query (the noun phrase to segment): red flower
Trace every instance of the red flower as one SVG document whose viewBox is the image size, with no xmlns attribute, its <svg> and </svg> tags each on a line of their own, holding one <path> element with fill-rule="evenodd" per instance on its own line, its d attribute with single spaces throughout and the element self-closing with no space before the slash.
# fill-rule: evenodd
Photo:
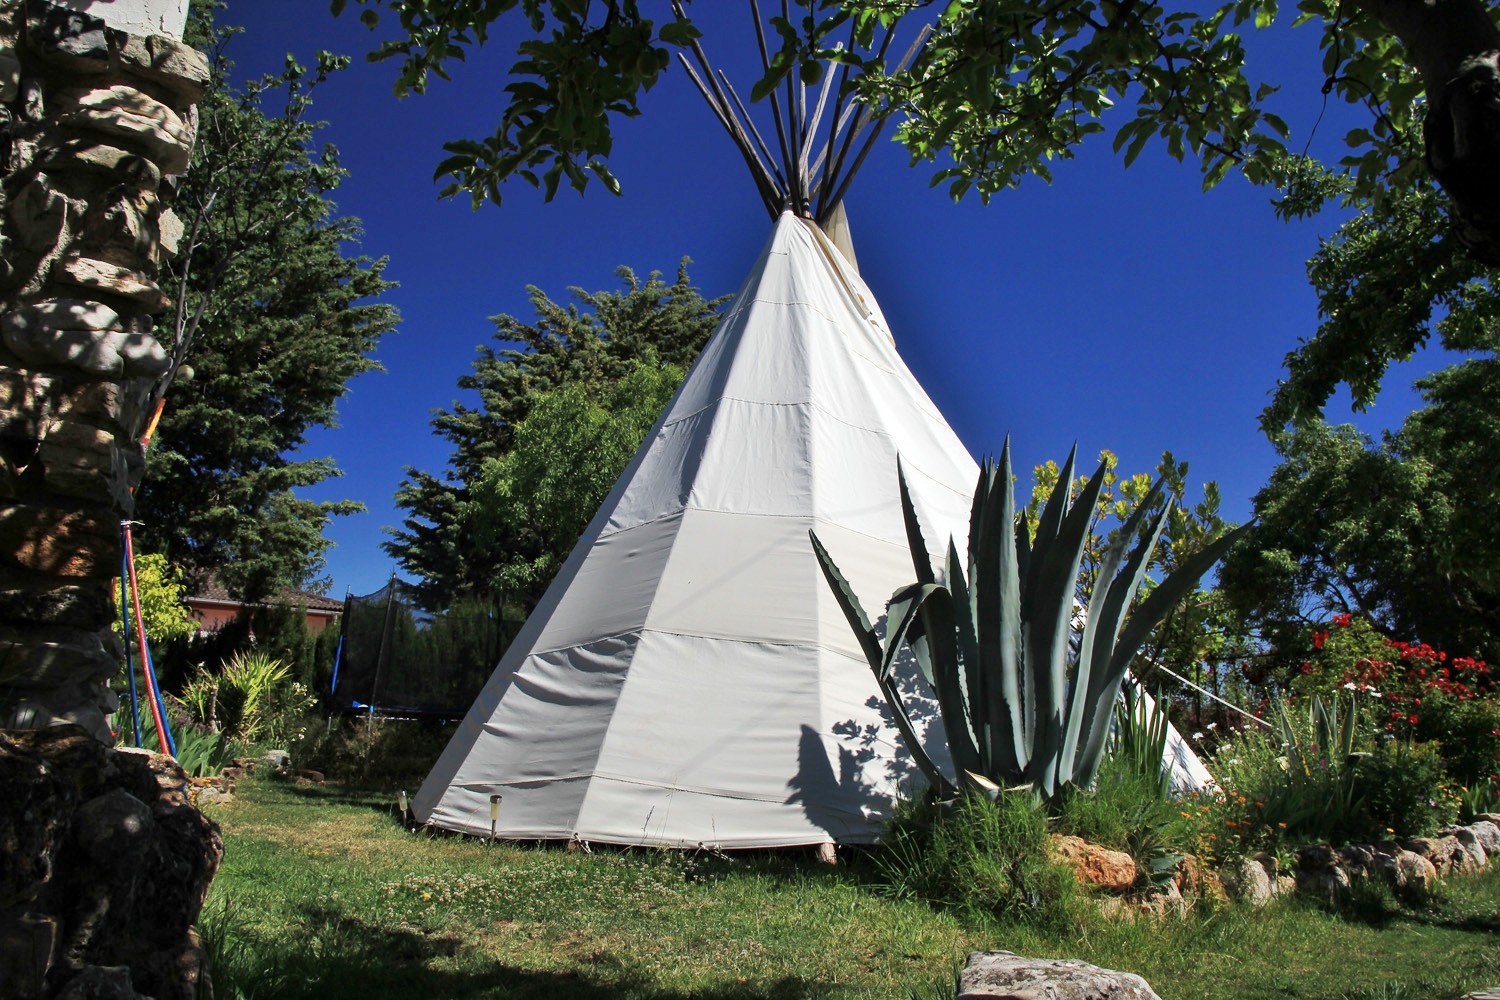
<svg viewBox="0 0 1500 1000">
<path fill-rule="evenodd" d="M 1408 717 L 1408 722 L 1413 725 L 1419 724 L 1419 715 L 1413 714 Z"/>
</svg>

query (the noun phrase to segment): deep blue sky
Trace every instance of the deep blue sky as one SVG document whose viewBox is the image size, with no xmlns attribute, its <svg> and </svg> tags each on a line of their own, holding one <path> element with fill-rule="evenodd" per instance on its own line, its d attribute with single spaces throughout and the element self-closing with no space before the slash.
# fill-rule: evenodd
<svg viewBox="0 0 1500 1000">
<path fill-rule="evenodd" d="M 1334 220 L 1287 225 L 1275 220 L 1264 192 L 1233 176 L 1205 195 L 1195 164 L 1178 164 L 1154 146 L 1126 170 L 1104 135 L 1085 145 L 1076 160 L 1054 163 L 1054 184 L 1031 180 L 983 205 L 975 197 L 955 206 L 893 143 L 874 150 L 846 201 L 863 275 L 878 299 L 909 365 L 975 456 L 996 451 L 1009 433 L 1020 469 L 1064 454 L 1075 440 L 1089 459 L 1102 447 L 1119 453 L 1122 471 L 1151 471 L 1165 448 L 1191 463 L 1191 482 L 1219 481 L 1227 517 L 1243 519 L 1276 460 L 1256 424 L 1289 350 L 1316 329 L 1316 306 L 1303 265 Z M 391 94 L 395 65 L 356 63 L 317 93 L 316 114 L 351 175 L 336 195 L 339 211 L 364 220 L 363 253 L 391 258 L 386 274 L 401 284 L 387 296 L 404 320 L 377 352 L 385 371 L 360 377 L 340 405 L 340 428 L 313 433 L 305 453 L 332 456 L 346 474 L 308 495 L 361 500 L 370 510 L 335 522 L 328 562 L 335 596 L 378 590 L 396 567 L 379 549 L 385 527 L 402 521 L 392 497 L 408 465 L 440 473 L 449 450 L 429 429 L 430 413 L 458 399 L 457 382 L 494 329 L 486 317 L 506 312 L 530 317 L 525 286 L 537 285 L 558 299 L 568 287 L 615 288 L 617 265 L 672 273 L 682 255 L 692 257 L 691 276 L 708 297 L 736 290 L 771 228 L 738 156 L 677 67 L 645 99 L 643 117 L 618 125 L 612 165 L 625 194 L 562 192 L 551 205 L 523 183 L 504 190 L 504 204 L 471 211 L 467 199 L 438 201 L 431 173 L 447 139 L 488 134 L 498 117 L 510 52 L 499 38 L 426 95 L 398 101 Z M 287 51 L 308 62 L 318 48 L 362 56 L 374 37 L 349 14 L 335 21 L 321 0 L 259 0 L 234 4 L 219 22 L 247 28 L 228 50 L 242 76 L 278 69 Z M 1322 76 L 1313 32 L 1275 29 L 1252 42 L 1260 77 L 1282 83 L 1279 106 L 1300 150 L 1320 112 Z M 692 11 L 707 23 L 710 56 L 725 56 L 752 43 L 743 4 L 699 0 Z M 1397 368 L 1373 411 L 1355 418 L 1337 401 L 1329 416 L 1371 428 L 1397 425 L 1416 399 L 1407 388 L 1418 369 Z M 1312 152 L 1337 157 L 1349 111 L 1327 116 L 1312 141 Z"/>
</svg>

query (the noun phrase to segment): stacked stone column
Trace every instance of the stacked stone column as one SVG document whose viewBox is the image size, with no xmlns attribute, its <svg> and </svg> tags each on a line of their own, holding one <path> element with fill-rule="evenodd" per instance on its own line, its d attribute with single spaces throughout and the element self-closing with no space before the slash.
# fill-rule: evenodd
<svg viewBox="0 0 1500 1000">
<path fill-rule="evenodd" d="M 129 34 L 83 12 L 46 0 L 0 0 L 0 448 L 0 728 L 37 728 L 71 721 L 108 741 L 108 715 L 117 705 L 108 683 L 120 672 L 123 650 L 110 628 L 114 614 L 111 583 L 121 566 L 120 522 L 133 510 L 131 490 L 141 477 L 148 396 L 170 362 L 153 324 L 170 300 L 160 284 L 162 255 L 173 252 L 181 227 L 168 207 L 171 178 L 187 171 L 194 134 L 194 106 L 209 78 L 205 56 L 168 36 Z"/>
</svg>

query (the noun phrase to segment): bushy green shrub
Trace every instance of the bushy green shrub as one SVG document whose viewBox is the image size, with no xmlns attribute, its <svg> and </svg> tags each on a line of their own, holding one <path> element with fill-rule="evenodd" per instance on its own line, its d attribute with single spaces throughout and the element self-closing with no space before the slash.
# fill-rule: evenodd
<svg viewBox="0 0 1500 1000">
<path fill-rule="evenodd" d="M 168 698 L 167 703 L 167 720 L 176 748 L 175 760 L 190 777 L 204 777 L 218 774 L 230 758 L 232 749 L 223 733 L 210 730 L 193 722 L 180 701 Z M 116 713 L 113 728 L 117 746 L 134 746 L 135 742 L 131 724 L 128 719 L 130 708 L 123 705 Z M 144 713 L 140 744 L 142 748 L 162 754 L 161 742 L 149 713 Z"/>
<path fill-rule="evenodd" d="M 1107 848 L 1134 853 L 1147 844 L 1163 844 L 1178 848 L 1186 846 L 1170 828 L 1178 814 L 1177 805 L 1161 794 L 1156 777 L 1143 774 L 1127 757 L 1118 754 L 1105 757 L 1092 790 L 1072 790 L 1056 803 L 1055 828 L 1057 832 L 1078 837 Z"/>
<path fill-rule="evenodd" d="M 1346 843 L 1425 835 L 1455 820 L 1462 802 L 1459 792 L 1445 770 L 1445 754 L 1437 742 L 1417 742 L 1391 736 L 1370 719 L 1357 694 L 1335 700 L 1344 714 L 1319 717 L 1321 699 L 1277 710 L 1282 725 L 1279 731 L 1245 730 L 1223 746 L 1211 762 L 1222 793 L 1205 822 L 1218 825 L 1223 853 L 1274 851 L 1283 846 L 1316 842 Z"/>
<path fill-rule="evenodd" d="M 314 637 L 307 626 L 305 608 L 285 606 L 243 608 L 238 615 L 215 631 L 202 635 L 195 634 L 169 642 L 152 644 L 157 651 L 157 667 L 168 690 L 174 690 L 200 668 L 212 668 L 243 653 L 257 652 L 287 663 L 292 678 L 320 696 L 327 691 L 339 638 L 338 623 L 331 624 Z"/>
<path fill-rule="evenodd" d="M 1030 788 L 1004 793 L 994 800 L 979 794 L 966 794 L 949 803 L 927 802 L 906 805 L 894 819 L 874 859 L 885 889 L 899 898 L 917 898 L 974 918 L 1017 922 L 1059 930 L 1075 925 L 1081 898 L 1073 872 L 1052 860 L 1047 833 L 1047 817 L 1041 800 Z"/>
<path fill-rule="evenodd" d="M 200 668 L 184 688 L 180 698 L 192 714 L 192 721 L 208 728 L 222 731 L 242 744 L 254 744 L 261 739 L 278 690 L 289 683 L 290 670 L 286 662 L 257 651 L 239 653 L 223 663 L 216 672 Z"/>
<path fill-rule="evenodd" d="M 1337 615 L 1328 624 L 1312 629 L 1312 655 L 1291 678 L 1290 689 L 1298 698 L 1322 697 L 1326 700 L 1339 694 L 1347 684 L 1356 683 L 1381 671 L 1391 658 L 1390 644 L 1387 638 L 1375 630 L 1367 619 L 1350 615 Z"/>
<path fill-rule="evenodd" d="M 1363 839 L 1376 840 L 1394 836 L 1412 837 L 1428 835 L 1453 822 L 1458 814 L 1459 797 L 1448 781 L 1440 748 L 1434 743 L 1414 744 L 1391 738 L 1381 742 L 1372 754 L 1359 760 L 1356 768 L 1364 818 Z"/>
<path fill-rule="evenodd" d="M 1500 813 L 1500 776 L 1491 779 L 1460 788 L 1458 793 L 1460 801 L 1459 813 L 1461 822 L 1472 822 L 1478 815 Z"/>
<path fill-rule="evenodd" d="M 289 748 L 298 767 L 314 768 L 329 778 L 346 782 L 416 787 L 424 779 L 452 735 L 453 727 L 434 721 L 398 719 L 370 719 L 362 717 L 337 717 L 330 723 L 310 727 L 302 740 Z"/>
<path fill-rule="evenodd" d="M 1500 785 L 1500 699 L 1494 698 L 1460 700 L 1430 695 L 1422 707 L 1426 716 L 1422 724 L 1427 735 L 1439 745 L 1447 774 L 1459 785 L 1468 788 Z"/>
<path fill-rule="evenodd" d="M 1494 671 L 1484 661 L 1441 651 L 1425 644 L 1390 640 L 1376 633 L 1368 621 L 1345 614 L 1336 616 L 1325 626 L 1313 631 L 1314 654 L 1291 684 L 1298 695 L 1354 690 L 1378 697 L 1381 710 L 1375 722 L 1399 740 L 1440 744 L 1448 775 L 1464 787 L 1483 786 L 1487 779 L 1493 785 L 1500 774 L 1500 695 Z"/>
<path fill-rule="evenodd" d="M 324 727 L 324 719 L 315 711 L 318 701 L 299 680 L 275 687 L 268 695 L 260 709 L 261 721 L 258 742 L 262 746 L 293 751 L 313 732 Z"/>
<path fill-rule="evenodd" d="M 126 578 L 116 578 L 114 585 L 114 608 L 122 609 L 122 594 L 131 594 L 123 603 L 130 613 L 130 631 L 134 642 L 136 627 L 133 611 L 135 594 L 140 597 L 141 615 L 147 638 L 154 648 L 159 643 L 166 643 L 195 633 L 199 627 L 196 619 L 183 602 L 185 587 L 181 570 L 170 563 L 164 554 L 139 554 L 135 559 L 136 585 L 133 592 L 128 589 Z M 117 615 L 113 623 L 114 632 L 123 634 L 124 624 Z"/>
<path fill-rule="evenodd" d="M 223 733 L 216 733 L 191 724 L 177 726 L 173 733 L 176 750 L 175 759 L 190 777 L 204 777 L 217 775 L 230 759 L 230 749 Z M 142 740 L 146 748 L 160 752 L 155 732 L 153 728 Z"/>
<path fill-rule="evenodd" d="M 1214 818 L 1222 828 L 1221 854 L 1277 849 L 1284 843 L 1347 842 L 1368 826 L 1355 766 L 1360 756 L 1375 749 L 1375 736 L 1352 697 L 1335 700 L 1333 706 L 1343 705 L 1341 714 L 1320 710 L 1321 700 L 1315 698 L 1310 706 L 1279 704 L 1277 729 L 1246 728 L 1222 746 L 1214 758 L 1212 768 L 1223 794 Z"/>
</svg>

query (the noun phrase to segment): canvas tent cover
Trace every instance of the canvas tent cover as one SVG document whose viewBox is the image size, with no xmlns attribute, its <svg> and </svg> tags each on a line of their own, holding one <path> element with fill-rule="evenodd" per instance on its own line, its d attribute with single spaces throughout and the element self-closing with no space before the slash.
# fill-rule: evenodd
<svg viewBox="0 0 1500 1000">
<path fill-rule="evenodd" d="M 899 453 L 931 552 L 964 546 L 976 464 L 899 357 L 874 297 L 816 225 L 783 212 L 765 249 L 700 357 L 475 702 L 413 802 L 418 819 L 448 829 L 489 837 L 492 799 L 498 796 L 497 836 L 516 839 L 579 839 L 604 843 L 739 848 L 875 841 L 903 781 L 917 777 L 852 632 L 827 585 L 807 537 L 814 527 L 867 608 L 883 609 L 892 591 L 914 579 L 896 484 Z M 941 767 L 949 761 L 936 708 L 908 677 L 908 708 L 929 720 L 923 743 Z"/>
<path fill-rule="evenodd" d="M 807 536 L 812 527 L 846 567 L 863 601 L 878 609 L 912 573 L 897 497 L 896 455 L 903 457 L 919 512 L 934 544 L 966 526 L 976 464 L 900 359 L 873 297 L 816 226 L 786 212 L 705 350 L 477 700 L 414 801 L 418 818 L 453 830 L 490 834 L 490 796 L 501 795 L 498 833 L 511 838 L 571 838 L 626 844 L 772 846 L 873 840 L 909 765 L 862 655 L 819 569 Z M 929 737 L 942 758 L 940 730 Z"/>
</svg>

